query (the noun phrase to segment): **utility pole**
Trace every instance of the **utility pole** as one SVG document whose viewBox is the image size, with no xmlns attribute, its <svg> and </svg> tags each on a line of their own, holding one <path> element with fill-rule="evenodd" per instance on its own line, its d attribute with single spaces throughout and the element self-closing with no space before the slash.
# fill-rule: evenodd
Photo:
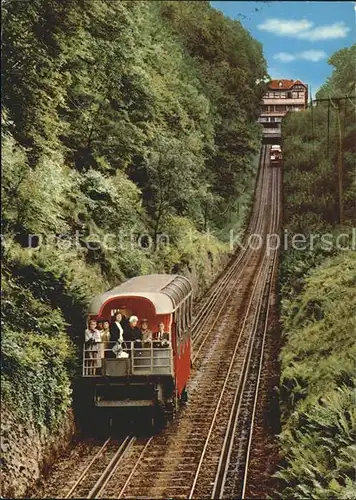
<svg viewBox="0 0 356 500">
<path fill-rule="evenodd" d="M 329 156 L 330 142 L 330 101 L 328 101 L 328 105 L 327 120 L 327 157 L 329 160 L 330 154 Z"/>
<path fill-rule="evenodd" d="M 312 89 L 310 85 L 310 98 L 311 112 L 312 130 L 312 140 L 314 143 L 314 117 L 313 104 L 312 93 Z M 314 152 L 314 147 L 313 150 Z"/>
<path fill-rule="evenodd" d="M 343 143 L 342 145 L 343 140 L 342 133 L 340 115 L 340 102 L 339 100 L 337 107 L 338 128 L 339 134 L 339 141 L 338 164 L 338 181 L 339 203 L 339 223 L 343 225 L 343 169 L 342 165 L 343 153 Z"/>
<path fill-rule="evenodd" d="M 339 223 L 343 224 L 344 217 L 343 196 L 343 136 L 341 124 L 340 114 L 341 110 L 340 111 L 341 102 L 350 99 L 355 99 L 356 96 L 348 96 L 346 97 L 337 97 L 333 98 L 331 97 L 319 99 L 315 99 L 311 102 L 327 102 L 333 106 L 337 113 L 338 130 L 339 142 L 339 147 L 337 163 L 338 192 L 339 210 Z M 329 129 L 329 113 L 328 115 L 328 131 Z M 329 137 L 328 139 L 328 148 L 329 146 Z M 337 102 L 336 106 L 333 101 Z"/>
</svg>

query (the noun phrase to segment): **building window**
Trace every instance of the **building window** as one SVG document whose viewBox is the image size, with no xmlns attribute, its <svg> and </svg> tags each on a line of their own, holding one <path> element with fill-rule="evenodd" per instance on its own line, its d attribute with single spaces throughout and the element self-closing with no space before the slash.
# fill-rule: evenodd
<svg viewBox="0 0 356 500">
<path fill-rule="evenodd" d="M 287 98 L 290 99 L 292 98 L 292 93 L 290 92 L 287 93 Z"/>
<path fill-rule="evenodd" d="M 279 81 L 278 85 L 280 86 L 278 87 L 283 87 L 283 82 L 281 81 Z"/>
<path fill-rule="evenodd" d="M 304 98 L 305 95 L 304 92 L 299 92 L 298 94 L 299 98 Z"/>
<path fill-rule="evenodd" d="M 292 98 L 294 99 L 298 98 L 298 92 L 293 91 L 292 94 Z"/>
<path fill-rule="evenodd" d="M 286 98 L 286 93 L 285 92 L 281 92 L 280 95 L 281 98 Z"/>
</svg>

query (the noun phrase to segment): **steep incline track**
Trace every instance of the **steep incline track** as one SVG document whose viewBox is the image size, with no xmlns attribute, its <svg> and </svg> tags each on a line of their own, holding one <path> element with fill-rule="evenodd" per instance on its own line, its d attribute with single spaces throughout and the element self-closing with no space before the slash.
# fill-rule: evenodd
<svg viewBox="0 0 356 500">
<path fill-rule="evenodd" d="M 194 320 L 193 333 L 194 370 L 189 385 L 189 404 L 168 427 L 158 435 L 146 438 L 128 436 L 120 441 L 107 441 L 103 450 L 94 449 L 71 470 L 72 478 L 63 483 L 68 465 L 64 466 L 56 478 L 52 476 L 40 493 L 42 497 L 119 498 L 199 498 L 244 497 L 248 481 L 249 459 L 252 445 L 255 414 L 258 403 L 271 291 L 277 260 L 277 251 L 266 252 L 265 243 L 267 234 L 279 231 L 280 171 L 267 166 L 268 147 L 263 146 L 261 153 L 261 166 L 256 192 L 256 201 L 247 234 L 250 244 L 241 249 L 231 262 L 226 272 L 214 285 L 204 299 Z"/>
</svg>

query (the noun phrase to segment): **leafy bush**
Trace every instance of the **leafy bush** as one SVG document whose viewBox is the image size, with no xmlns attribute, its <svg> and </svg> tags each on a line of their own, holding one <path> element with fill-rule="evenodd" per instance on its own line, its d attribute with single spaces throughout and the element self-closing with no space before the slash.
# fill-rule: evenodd
<svg viewBox="0 0 356 500">
<path fill-rule="evenodd" d="M 277 475 L 281 480 L 281 489 L 277 494 L 283 498 L 354 498 L 356 494 L 353 465 L 355 452 L 356 420 L 354 399 L 356 354 L 354 338 L 356 327 L 356 256 L 352 248 L 356 204 L 355 199 L 354 159 L 356 151 L 354 137 L 355 131 L 354 108 L 346 101 L 343 112 L 343 196 L 344 216 L 343 225 L 339 223 L 339 198 L 336 167 L 339 148 L 339 112 L 331 105 L 330 116 L 331 120 L 329 150 L 328 155 L 326 126 L 328 109 L 324 104 L 302 113 L 289 114 L 283 123 L 284 172 L 283 191 L 285 204 L 284 215 L 284 227 L 290 234 L 301 233 L 310 238 L 310 244 L 303 250 L 289 249 L 282 253 L 281 279 L 281 313 L 284 345 L 280 354 L 281 364 L 280 396 L 282 415 L 282 431 L 280 435 L 283 462 Z M 351 67 L 355 57 L 356 46 L 335 53 L 328 61 L 336 67 L 333 74 L 321 88 L 317 97 L 344 95 L 355 85 Z M 321 240 L 327 235 L 331 244 Z M 336 245 L 337 237 L 344 248 Z"/>
<path fill-rule="evenodd" d="M 87 303 L 92 296 L 132 276 L 154 272 L 191 272 L 202 288 L 210 281 L 228 247 L 216 238 L 206 236 L 204 231 L 211 228 L 216 234 L 230 224 L 243 225 L 246 211 L 238 212 L 238 204 L 246 206 L 251 198 L 256 171 L 254 163 L 260 132 L 255 123 L 264 87 L 255 81 L 263 79 L 267 69 L 261 47 L 239 23 L 225 18 L 207 3 L 136 2 L 103 0 L 35 2 L 4 2 L 4 41 L 3 184 L 2 251 L 6 284 L 4 315 L 4 402 L 37 425 L 58 425 L 70 400 L 69 380 L 73 346 L 81 343 Z M 160 233 L 168 233 L 170 246 L 155 245 Z"/>
<path fill-rule="evenodd" d="M 285 485 L 281 497 L 286 498 L 333 498 L 352 498 L 355 494 L 353 459 L 355 451 L 356 425 L 356 415 L 354 402 L 356 349 L 354 339 L 356 328 L 356 254 L 349 252 L 326 262 L 306 278 L 303 290 L 292 302 L 287 300 L 282 304 L 284 333 L 286 343 L 281 355 L 282 370 L 281 383 L 281 396 L 283 428 L 280 438 L 286 464 L 277 475 Z"/>
<path fill-rule="evenodd" d="M 74 347 L 66 332 L 67 324 L 59 308 L 52 309 L 50 305 L 44 301 L 34 297 L 30 289 L 23 286 L 13 277 L 5 271 L 2 281 L 3 302 L 2 307 L 2 351 L 1 355 L 2 373 L 2 399 L 5 404 L 14 410 L 20 419 L 34 423 L 41 429 L 48 428 L 52 430 L 60 426 L 71 401 L 70 373 L 74 370 Z"/>
</svg>

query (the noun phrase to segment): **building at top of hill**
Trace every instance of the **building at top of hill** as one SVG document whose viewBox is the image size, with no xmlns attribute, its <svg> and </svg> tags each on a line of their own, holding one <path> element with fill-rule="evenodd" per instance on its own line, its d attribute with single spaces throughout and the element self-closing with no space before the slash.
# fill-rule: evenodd
<svg viewBox="0 0 356 500">
<path fill-rule="evenodd" d="M 283 79 L 273 79 L 267 85 L 267 90 L 262 100 L 260 114 L 258 122 L 262 124 L 264 128 L 264 137 L 269 138 L 279 138 L 281 133 L 281 126 L 282 118 L 290 111 L 299 111 L 305 109 L 308 103 L 308 86 L 299 80 Z"/>
</svg>

